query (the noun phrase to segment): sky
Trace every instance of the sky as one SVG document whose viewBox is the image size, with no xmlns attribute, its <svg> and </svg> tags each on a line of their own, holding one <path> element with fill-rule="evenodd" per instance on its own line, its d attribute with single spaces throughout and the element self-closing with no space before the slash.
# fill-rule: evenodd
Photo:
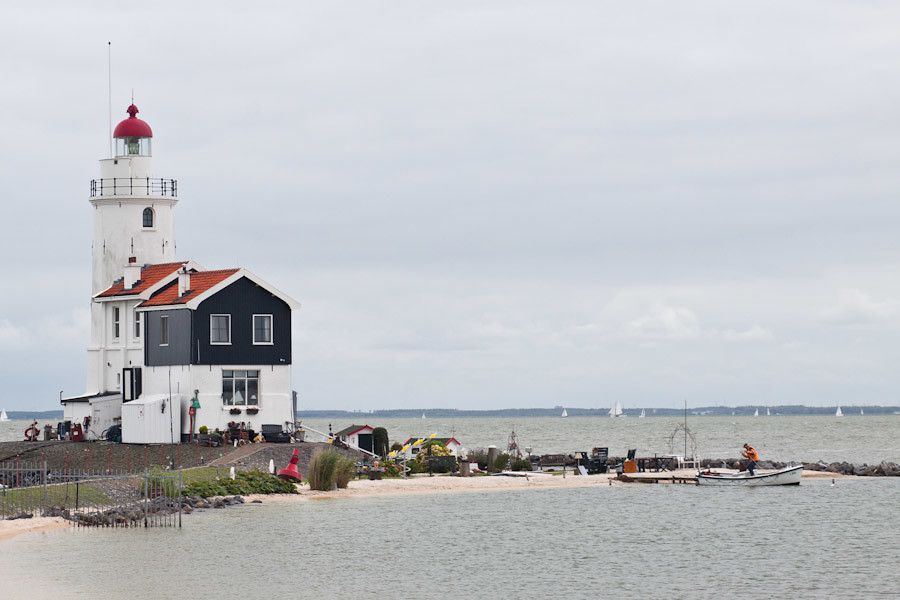
<svg viewBox="0 0 900 600">
<path fill-rule="evenodd" d="M 293 381 L 304 409 L 576 407 L 653 407 L 719 404 L 900 404 L 900 76 L 900 4 L 874 1 L 719 2 L 491 1 L 432 2 L 395 0 L 361 2 L 21 3 L 3 8 L 0 20 L 0 177 L 4 215 L 0 249 L 0 407 L 10 410 L 58 408 L 58 396 L 84 392 L 89 316 L 92 216 L 87 190 L 108 150 L 107 40 L 112 42 L 113 122 L 122 119 L 132 96 L 154 131 L 154 175 L 179 180 L 176 228 L 178 254 L 210 268 L 244 266 L 302 302 L 293 319 Z"/>
</svg>

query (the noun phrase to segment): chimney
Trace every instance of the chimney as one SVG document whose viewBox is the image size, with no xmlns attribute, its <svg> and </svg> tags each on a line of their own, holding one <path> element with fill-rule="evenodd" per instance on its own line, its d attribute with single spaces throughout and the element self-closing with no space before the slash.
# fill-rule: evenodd
<svg viewBox="0 0 900 600">
<path fill-rule="evenodd" d="M 184 265 L 178 273 L 178 295 L 179 297 L 183 296 L 190 291 L 190 274 Z"/>
<path fill-rule="evenodd" d="M 141 272 L 141 266 L 137 264 L 137 259 L 133 256 L 128 258 L 128 264 L 125 266 L 123 274 L 123 282 L 125 291 L 133 288 L 135 283 L 140 280 Z"/>
</svg>

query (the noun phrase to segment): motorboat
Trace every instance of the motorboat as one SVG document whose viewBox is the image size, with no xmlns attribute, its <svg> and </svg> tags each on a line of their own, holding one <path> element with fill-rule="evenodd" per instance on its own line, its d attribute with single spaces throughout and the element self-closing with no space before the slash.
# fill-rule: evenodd
<svg viewBox="0 0 900 600">
<path fill-rule="evenodd" d="M 707 486 L 764 486 L 799 485 L 800 483 L 803 466 L 799 465 L 784 468 L 779 470 L 766 472 L 758 472 L 751 476 L 748 471 L 744 471 L 736 473 L 715 472 L 710 470 L 702 471 L 697 475 L 697 484 Z"/>
</svg>

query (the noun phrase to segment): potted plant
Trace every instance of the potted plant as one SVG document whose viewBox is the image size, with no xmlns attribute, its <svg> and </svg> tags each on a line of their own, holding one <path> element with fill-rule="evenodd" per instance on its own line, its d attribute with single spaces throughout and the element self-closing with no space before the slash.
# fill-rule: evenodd
<svg viewBox="0 0 900 600">
<path fill-rule="evenodd" d="M 253 406 L 247 408 L 246 411 L 248 415 L 254 415 L 258 413 L 259 411 L 258 407 Z"/>
<path fill-rule="evenodd" d="M 207 445 L 209 441 L 209 428 L 205 425 L 201 425 L 198 430 L 198 437 L 197 435 L 198 444 L 203 445 Z"/>
<path fill-rule="evenodd" d="M 229 412 L 230 414 L 235 415 L 241 414 L 241 409 L 236 407 L 232 408 L 231 408 Z"/>
</svg>

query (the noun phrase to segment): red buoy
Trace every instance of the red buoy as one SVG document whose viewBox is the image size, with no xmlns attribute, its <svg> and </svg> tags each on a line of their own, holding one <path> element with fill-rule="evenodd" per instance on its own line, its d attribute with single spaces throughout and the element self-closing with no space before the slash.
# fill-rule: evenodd
<svg viewBox="0 0 900 600">
<path fill-rule="evenodd" d="M 303 481 L 301 475 L 297 467 L 299 460 L 299 448 L 294 448 L 291 460 L 287 467 L 278 471 L 277 476 L 285 479 L 289 479 L 299 482 Z"/>
</svg>

